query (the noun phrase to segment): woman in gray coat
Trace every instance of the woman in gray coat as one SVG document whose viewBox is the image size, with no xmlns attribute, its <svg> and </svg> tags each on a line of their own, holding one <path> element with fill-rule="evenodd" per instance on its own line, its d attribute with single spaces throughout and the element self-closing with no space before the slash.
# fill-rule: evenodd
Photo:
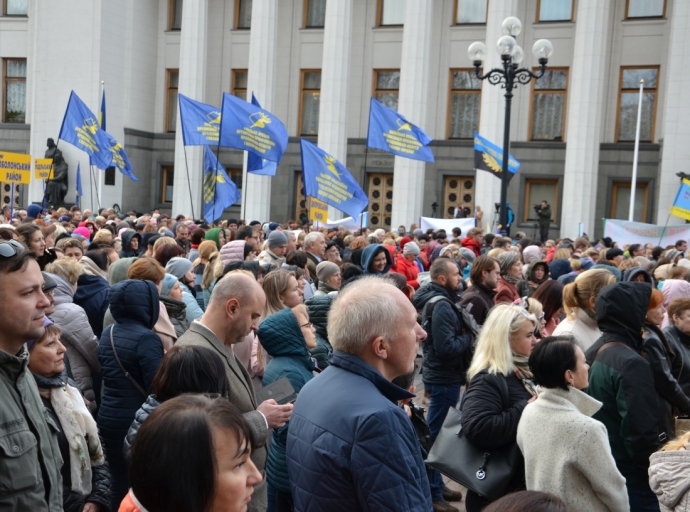
<svg viewBox="0 0 690 512">
<path fill-rule="evenodd" d="M 72 377 L 85 397 L 89 402 L 89 409 L 91 413 L 95 413 L 97 409 L 96 399 L 92 377 L 94 373 L 100 373 L 101 369 L 97 354 L 98 341 L 89 323 L 87 315 L 82 307 L 73 303 L 73 297 L 77 287 L 77 280 L 81 272 L 80 264 L 72 258 L 63 258 L 47 265 L 46 269 L 57 285 L 53 292 L 55 311 L 49 315 L 51 320 L 62 330 L 61 340 L 66 349 Z"/>
</svg>

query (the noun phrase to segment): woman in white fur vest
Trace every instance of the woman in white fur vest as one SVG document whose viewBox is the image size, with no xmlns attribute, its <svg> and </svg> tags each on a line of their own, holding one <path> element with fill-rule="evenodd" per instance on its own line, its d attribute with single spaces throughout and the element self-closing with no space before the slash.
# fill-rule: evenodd
<svg viewBox="0 0 690 512">
<path fill-rule="evenodd" d="M 529 363 L 538 391 L 538 399 L 526 407 L 520 419 L 517 434 L 517 442 L 525 458 L 526 489 L 551 493 L 562 499 L 568 507 L 577 512 L 627 512 L 629 508 L 625 480 L 618 470 L 611 452 L 606 427 L 591 417 L 603 405 L 580 390 L 588 386 L 589 367 L 586 363 L 584 354 L 571 335 L 546 337 L 534 349 L 529 359 Z"/>
</svg>

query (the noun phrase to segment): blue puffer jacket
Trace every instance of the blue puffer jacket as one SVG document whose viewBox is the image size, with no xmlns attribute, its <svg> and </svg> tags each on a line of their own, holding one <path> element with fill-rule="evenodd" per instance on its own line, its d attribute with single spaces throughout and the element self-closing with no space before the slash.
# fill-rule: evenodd
<svg viewBox="0 0 690 512">
<path fill-rule="evenodd" d="M 115 320 L 113 338 L 117 353 L 122 364 L 140 386 L 148 390 L 163 356 L 163 347 L 159 336 L 151 330 L 157 321 L 159 314 L 159 296 L 153 282 L 140 280 L 125 280 L 113 286 L 110 295 L 110 312 Z M 110 340 L 110 328 L 106 328 L 99 341 L 98 356 L 102 367 L 103 383 L 103 397 L 98 416 L 98 425 L 103 439 L 115 443 L 121 451 L 124 439 L 137 411 L 146 399 L 126 377 L 115 357 Z"/>
<path fill-rule="evenodd" d="M 103 322 L 105 314 L 109 306 L 110 283 L 101 277 L 83 274 L 79 276 L 77 284 L 77 291 L 74 293 L 73 302 L 83 308 L 87 316 L 90 325 L 95 335 L 100 338 L 103 330 Z"/>
<path fill-rule="evenodd" d="M 287 440 L 287 464 L 295 510 L 299 512 L 414 511 L 432 511 L 432 503 L 429 485 L 420 447 L 411 421 L 397 404 L 398 399 L 413 398 L 412 394 L 387 381 L 378 371 L 359 358 L 339 351 L 334 351 L 328 368 L 303 387 L 293 410 Z"/>
<path fill-rule="evenodd" d="M 273 357 L 265 370 L 263 378 L 263 386 L 268 385 L 283 377 L 287 377 L 295 390 L 298 394 L 306 382 L 313 378 L 314 363 L 311 359 L 306 343 L 297 319 L 291 310 L 286 308 L 266 318 L 260 325 L 257 335 L 266 351 Z M 269 449 L 266 466 L 267 478 L 270 483 L 282 492 L 289 493 L 290 489 L 286 464 L 285 448 L 289 422 L 283 428 L 275 429 Z"/>
<path fill-rule="evenodd" d="M 385 274 L 389 272 L 393 263 L 390 253 L 382 244 L 372 244 L 365 247 L 362 252 L 361 262 L 364 274 Z M 380 252 L 384 252 L 386 256 L 386 265 L 383 271 L 379 273 L 370 270 L 369 268 L 374 259 Z"/>
</svg>

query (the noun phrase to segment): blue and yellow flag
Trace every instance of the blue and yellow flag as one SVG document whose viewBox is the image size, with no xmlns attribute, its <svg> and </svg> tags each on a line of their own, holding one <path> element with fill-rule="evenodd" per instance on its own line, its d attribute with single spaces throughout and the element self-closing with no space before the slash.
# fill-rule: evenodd
<svg viewBox="0 0 690 512">
<path fill-rule="evenodd" d="M 80 199 L 83 194 L 81 178 L 80 165 L 80 163 L 78 163 L 76 178 L 76 202 L 77 206 L 80 206 Z"/>
<path fill-rule="evenodd" d="M 251 152 L 267 160 L 274 162 L 279 162 L 287 146 L 288 140 L 288 133 L 283 123 L 271 113 L 233 95 L 224 92 L 223 99 L 220 141 L 220 145 L 224 147 L 230 147 Z"/>
<path fill-rule="evenodd" d="M 252 152 L 248 152 L 248 165 L 247 172 L 259 175 L 275 176 L 277 169 L 277 163 L 261 157 Z M 261 106 L 252 92 L 252 99 L 251 103 L 256 107 L 261 108 Z"/>
<path fill-rule="evenodd" d="M 475 165 L 475 169 L 489 172 L 500 178 L 502 173 L 502 168 L 503 150 L 499 147 L 480 135 L 475 130 L 474 135 Z M 513 156 L 509 154 L 508 167 L 508 182 L 518 170 L 521 164 Z"/>
<path fill-rule="evenodd" d="M 670 214 L 688 220 L 690 220 L 690 180 L 683 178 L 680 187 L 672 205 Z"/>
<path fill-rule="evenodd" d="M 423 130 L 409 122 L 397 112 L 381 103 L 372 97 L 370 105 L 370 111 L 367 146 L 373 148 L 382 150 L 402 157 L 429 162 L 434 162 L 434 156 L 428 145 L 432 140 Z"/>
<path fill-rule="evenodd" d="M 301 138 L 302 177 L 306 196 L 310 196 L 328 204 L 354 218 L 358 216 L 367 206 L 369 202 L 366 194 L 345 167 L 333 157 L 315 145 Z"/>
<path fill-rule="evenodd" d="M 221 113 L 219 109 L 207 104 L 193 100 L 184 95 L 179 94 L 180 120 L 183 138 L 183 144 L 186 146 L 201 145 L 218 145 L 221 120 Z"/>
<path fill-rule="evenodd" d="M 123 174 L 135 181 L 139 181 L 137 177 L 133 173 L 133 169 L 126 153 L 122 145 L 112 136 L 106 132 L 104 132 L 108 138 L 109 142 L 109 149 L 112 155 L 112 166 L 115 166 Z"/>
<path fill-rule="evenodd" d="M 211 223 L 220 218 L 224 210 L 229 207 L 238 202 L 241 196 L 235 184 L 228 176 L 225 170 L 209 147 L 205 145 L 204 164 L 204 177 L 203 188 L 204 210 L 204 217 L 207 222 Z"/>
<path fill-rule="evenodd" d="M 103 88 L 101 106 L 99 116 L 99 125 L 102 130 L 106 130 L 106 105 L 105 88 Z"/>
<path fill-rule="evenodd" d="M 105 170 L 112 162 L 109 138 L 105 131 L 101 130 L 96 117 L 72 90 L 59 135 L 59 139 L 67 142 L 86 152 L 89 156 L 90 164 Z"/>
</svg>

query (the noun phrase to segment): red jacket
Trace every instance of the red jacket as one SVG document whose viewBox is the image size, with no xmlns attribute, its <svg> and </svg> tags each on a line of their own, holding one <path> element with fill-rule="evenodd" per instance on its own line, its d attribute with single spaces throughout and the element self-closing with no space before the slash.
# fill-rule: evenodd
<svg viewBox="0 0 690 512">
<path fill-rule="evenodd" d="M 467 237 L 462 239 L 461 243 L 462 247 L 468 248 L 474 252 L 477 257 L 481 256 L 481 245 L 471 238 Z"/>
<path fill-rule="evenodd" d="M 520 299 L 519 293 L 515 284 L 510 283 L 504 279 L 500 279 L 497 288 L 497 292 L 494 298 L 494 303 L 497 304 L 507 302 L 512 304 L 515 300 Z"/>
<path fill-rule="evenodd" d="M 417 279 L 419 273 L 419 269 L 416 263 L 408 260 L 401 254 L 397 260 L 397 264 L 395 268 L 395 271 L 405 276 L 408 285 L 411 285 L 415 290 L 419 288 L 419 285 Z"/>
</svg>

